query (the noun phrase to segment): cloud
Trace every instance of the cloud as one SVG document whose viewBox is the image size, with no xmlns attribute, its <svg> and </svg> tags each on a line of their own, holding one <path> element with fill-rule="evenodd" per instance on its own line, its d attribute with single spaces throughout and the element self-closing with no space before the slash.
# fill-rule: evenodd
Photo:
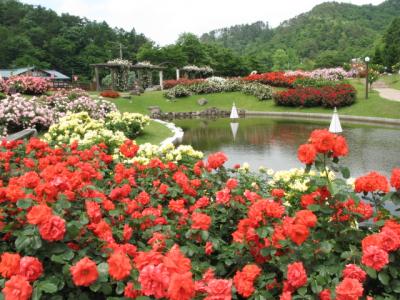
<svg viewBox="0 0 400 300">
<path fill-rule="evenodd" d="M 268 21 L 273 27 L 277 26 L 283 21 L 311 9 L 316 5 L 325 1 L 317 0 L 304 0 L 300 1 L 286 0 L 249 0 L 245 1 L 233 0 L 205 0 L 199 1 L 187 0 L 80 0 L 27 0 L 23 2 L 52 8 L 59 13 L 66 12 L 93 20 L 104 21 L 114 27 L 120 27 L 130 31 L 134 27 L 136 32 L 143 33 L 156 42 L 163 45 L 175 42 L 179 35 L 184 32 L 192 32 L 199 35 L 214 29 L 240 24 L 260 21 Z M 351 0 L 342 2 L 357 4 L 380 4 L 383 0 Z"/>
</svg>

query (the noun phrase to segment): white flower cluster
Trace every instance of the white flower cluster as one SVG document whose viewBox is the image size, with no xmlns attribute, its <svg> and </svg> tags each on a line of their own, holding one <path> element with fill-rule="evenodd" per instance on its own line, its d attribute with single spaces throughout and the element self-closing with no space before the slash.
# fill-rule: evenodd
<svg viewBox="0 0 400 300">
<path fill-rule="evenodd" d="M 183 71 L 190 72 L 201 73 L 208 74 L 213 73 L 213 69 L 211 67 L 207 66 L 199 67 L 195 65 L 187 65 L 182 68 Z"/>
<path fill-rule="evenodd" d="M 134 65 L 140 67 L 144 67 L 151 68 L 156 66 L 151 63 L 152 62 L 146 61 L 142 61 L 137 63 Z"/>
<path fill-rule="evenodd" d="M 132 63 L 128 60 L 126 60 L 118 58 L 116 59 L 115 59 L 107 61 L 107 64 L 111 64 L 118 65 L 125 67 L 131 67 L 132 65 Z"/>
</svg>

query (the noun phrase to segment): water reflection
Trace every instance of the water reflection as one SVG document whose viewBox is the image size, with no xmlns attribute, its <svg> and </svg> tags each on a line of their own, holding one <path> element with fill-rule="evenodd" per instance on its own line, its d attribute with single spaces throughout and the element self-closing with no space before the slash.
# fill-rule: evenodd
<svg viewBox="0 0 400 300">
<path fill-rule="evenodd" d="M 241 162 L 248 162 L 255 169 L 262 165 L 277 170 L 281 170 L 296 167 L 303 167 L 296 158 L 298 146 L 306 141 L 311 131 L 318 128 L 325 128 L 329 127 L 329 122 L 317 121 L 271 119 L 271 118 L 243 118 L 237 121 L 239 124 L 235 139 L 232 134 L 231 120 L 227 119 L 209 120 L 202 119 L 182 120 L 175 120 L 176 124 L 184 129 L 185 133 L 183 143 L 192 145 L 197 149 L 208 153 L 218 151 L 224 151 L 229 157 L 229 166 Z M 394 166 L 400 166 L 400 129 L 395 127 L 380 127 L 365 125 L 342 123 L 343 129 L 343 135 L 347 138 L 350 149 L 350 155 L 344 161 L 352 171 L 352 176 L 357 176 L 372 170 L 376 170 L 388 175 Z"/>
</svg>

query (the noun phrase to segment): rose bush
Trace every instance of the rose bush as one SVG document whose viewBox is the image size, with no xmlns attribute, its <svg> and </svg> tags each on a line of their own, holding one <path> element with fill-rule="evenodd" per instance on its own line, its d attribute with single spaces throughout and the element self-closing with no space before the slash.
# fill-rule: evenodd
<svg viewBox="0 0 400 300">
<path fill-rule="evenodd" d="M 124 298 L 155 299 L 232 299 L 363 299 L 368 296 L 377 299 L 397 299 L 399 295 L 399 271 L 400 223 L 382 206 L 387 200 L 399 201 L 400 170 L 394 169 L 390 182 L 380 174 L 372 173 L 358 178 L 352 183 L 345 182 L 350 176 L 349 170 L 339 163 L 339 158 L 346 155 L 349 149 L 344 138 L 324 130 L 313 131 L 307 144 L 299 149 L 298 158 L 307 164 L 304 171 L 251 173 L 245 167 L 226 169 L 224 165 L 228 158 L 224 153 L 215 153 L 203 161 L 193 156 L 178 160 L 164 160 L 155 152 L 140 148 L 129 139 L 121 145 L 118 156 L 102 143 L 84 149 L 77 143 L 54 148 L 36 138 L 26 142 L 2 142 L 0 149 L 0 245 L 0 285 L 5 299 L 75 298 L 84 299 Z M 136 158 L 142 152 L 149 152 L 146 162 Z M 361 230 L 360 221 L 369 223 Z"/>
<path fill-rule="evenodd" d="M 14 90 L 18 93 L 33 95 L 41 95 L 47 92 L 51 87 L 51 83 L 48 79 L 39 77 L 23 76 L 13 76 L 6 80 L 5 84 L 7 91 Z"/>
<path fill-rule="evenodd" d="M 325 86 L 320 88 L 308 87 L 299 87 L 283 91 L 279 91 L 273 94 L 273 98 L 276 104 L 282 106 L 296 106 L 311 107 L 320 106 L 332 108 L 335 107 L 340 107 L 352 105 L 356 100 L 356 91 L 354 87 L 348 84 L 339 84 L 332 86 Z"/>
<path fill-rule="evenodd" d="M 293 87 L 295 81 L 302 76 L 296 75 L 286 74 L 283 72 L 269 72 L 267 73 L 257 74 L 253 74 L 243 78 L 243 80 L 253 82 L 258 82 L 269 85 L 275 87 Z"/>
</svg>

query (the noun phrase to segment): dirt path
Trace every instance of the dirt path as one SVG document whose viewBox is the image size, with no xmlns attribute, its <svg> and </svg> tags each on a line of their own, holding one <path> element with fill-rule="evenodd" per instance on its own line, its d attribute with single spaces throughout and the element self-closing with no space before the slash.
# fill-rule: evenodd
<svg viewBox="0 0 400 300">
<path fill-rule="evenodd" d="M 386 100 L 396 101 L 400 102 L 400 90 L 394 89 L 389 87 L 382 81 L 377 81 L 377 82 L 373 84 L 373 90 L 374 90 L 378 91 L 380 96 L 383 98 L 388 99 Z"/>
</svg>

